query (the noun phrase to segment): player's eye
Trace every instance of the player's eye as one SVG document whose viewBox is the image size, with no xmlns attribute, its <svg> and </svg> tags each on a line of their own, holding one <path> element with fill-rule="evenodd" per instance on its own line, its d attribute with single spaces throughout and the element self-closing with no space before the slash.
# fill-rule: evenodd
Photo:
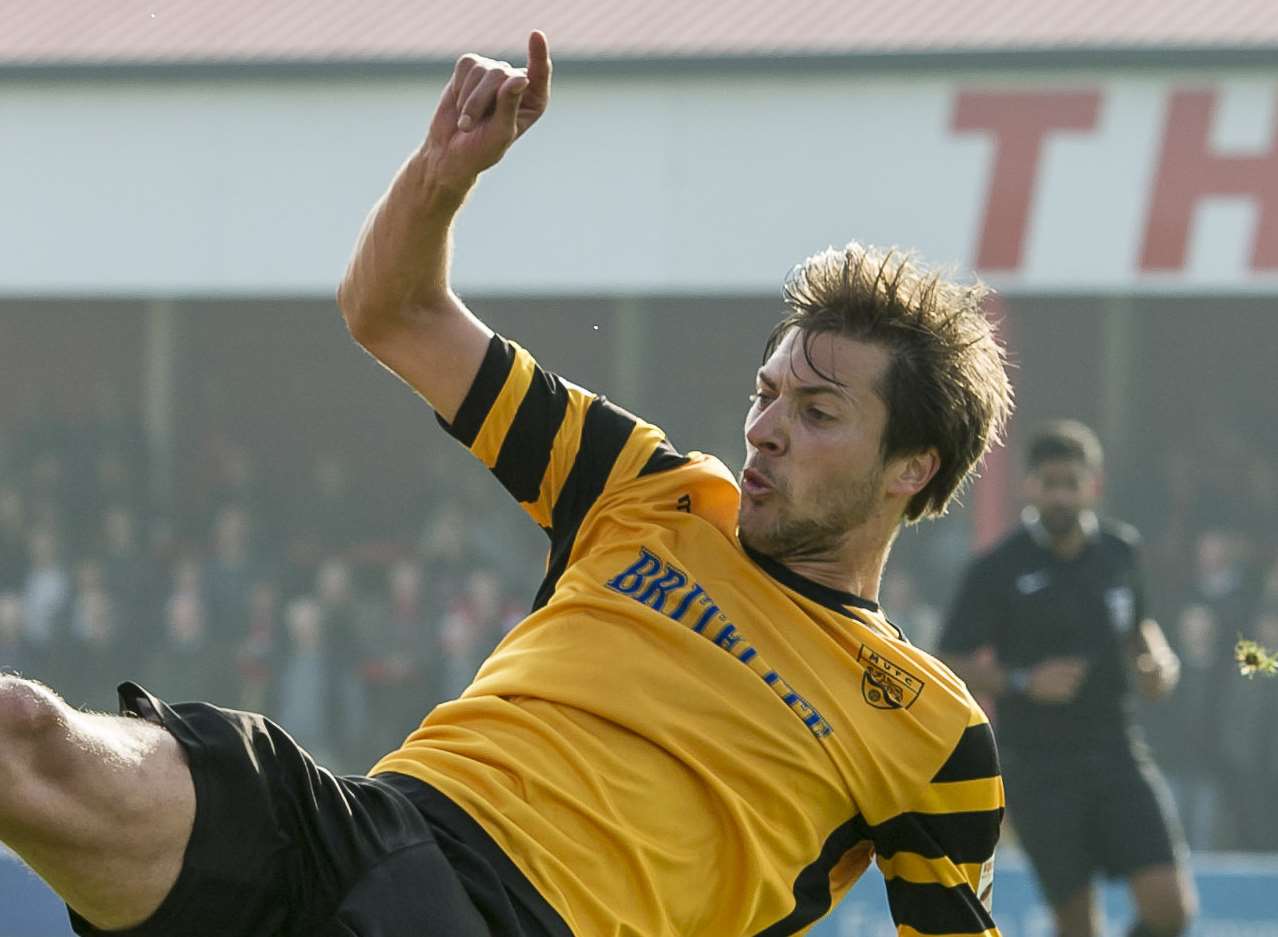
<svg viewBox="0 0 1278 937">
<path fill-rule="evenodd" d="M 749 400 L 752 405 L 757 406 L 761 409 L 771 403 L 774 398 L 772 394 L 765 390 L 761 389 L 749 395 Z"/>
<path fill-rule="evenodd" d="M 822 423 L 831 421 L 834 419 L 833 415 L 817 408 L 813 407 L 809 407 L 805 412 L 806 416 L 813 422 Z"/>
</svg>

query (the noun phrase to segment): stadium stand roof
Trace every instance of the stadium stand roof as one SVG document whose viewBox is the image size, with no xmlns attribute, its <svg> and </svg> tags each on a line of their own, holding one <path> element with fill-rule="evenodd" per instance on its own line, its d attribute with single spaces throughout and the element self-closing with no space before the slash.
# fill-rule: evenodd
<svg viewBox="0 0 1278 937">
<path fill-rule="evenodd" d="M 1024 53 L 1047 50 L 1198 50 L 1239 51 L 1278 50 L 1278 0 L 731 0 L 353 0 L 0 0 L 0 67 L 40 67 L 415 62 L 448 62 L 461 50 L 473 48 L 518 57 L 529 27 L 546 29 L 557 57 L 590 60 L 678 59 Z"/>
</svg>

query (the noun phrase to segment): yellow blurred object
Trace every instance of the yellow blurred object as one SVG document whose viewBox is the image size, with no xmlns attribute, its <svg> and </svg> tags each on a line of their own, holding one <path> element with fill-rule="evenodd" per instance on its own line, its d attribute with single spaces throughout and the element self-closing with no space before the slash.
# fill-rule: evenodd
<svg viewBox="0 0 1278 937">
<path fill-rule="evenodd" d="M 1251 678 L 1260 673 L 1272 676 L 1278 673 L 1278 655 L 1254 641 L 1240 638 L 1235 647 L 1235 657 L 1242 675 Z"/>
</svg>

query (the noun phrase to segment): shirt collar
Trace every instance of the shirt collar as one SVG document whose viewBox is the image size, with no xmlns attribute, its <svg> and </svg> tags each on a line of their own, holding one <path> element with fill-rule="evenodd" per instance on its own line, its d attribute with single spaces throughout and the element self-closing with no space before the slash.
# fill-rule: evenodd
<svg viewBox="0 0 1278 937">
<path fill-rule="evenodd" d="M 849 616 L 848 607 L 850 606 L 876 613 L 882 613 L 877 603 L 852 593 L 836 589 L 817 582 L 801 575 L 775 560 L 742 544 L 744 550 L 751 560 L 773 579 L 825 607 Z"/>
</svg>

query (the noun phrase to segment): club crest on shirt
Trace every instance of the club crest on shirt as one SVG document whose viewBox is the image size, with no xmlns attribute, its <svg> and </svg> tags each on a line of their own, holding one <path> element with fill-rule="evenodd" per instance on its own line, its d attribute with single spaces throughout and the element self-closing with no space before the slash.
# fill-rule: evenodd
<svg viewBox="0 0 1278 937">
<path fill-rule="evenodd" d="M 925 682 L 863 644 L 858 655 L 858 661 L 865 667 L 861 685 L 864 700 L 876 708 L 887 710 L 909 708 L 918 698 L 925 686 Z"/>
</svg>

